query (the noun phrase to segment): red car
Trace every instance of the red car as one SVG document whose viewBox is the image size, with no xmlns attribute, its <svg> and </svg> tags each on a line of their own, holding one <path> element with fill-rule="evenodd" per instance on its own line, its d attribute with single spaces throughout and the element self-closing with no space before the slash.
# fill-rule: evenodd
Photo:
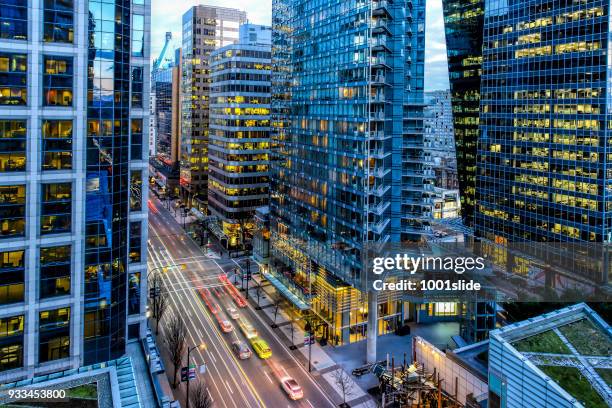
<svg viewBox="0 0 612 408">
<path fill-rule="evenodd" d="M 233 326 L 228 320 L 222 319 L 220 320 L 219 321 L 219 325 L 221 329 L 224 333 L 228 333 L 233 331 Z"/>
</svg>

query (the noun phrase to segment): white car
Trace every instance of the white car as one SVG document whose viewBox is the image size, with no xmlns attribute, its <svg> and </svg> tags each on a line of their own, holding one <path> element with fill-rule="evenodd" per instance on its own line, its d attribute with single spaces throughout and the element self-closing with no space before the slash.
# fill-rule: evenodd
<svg viewBox="0 0 612 408">
<path fill-rule="evenodd" d="M 236 320 L 240 318 L 240 316 L 237 310 L 233 307 L 230 307 L 226 309 L 226 310 L 231 319 Z"/>
<path fill-rule="evenodd" d="M 219 325 L 221 329 L 224 333 L 228 333 L 233 331 L 233 325 L 227 320 L 226 320 L 222 319 L 224 320 L 219 320 Z"/>
<path fill-rule="evenodd" d="M 303 391 L 301 387 L 296 380 L 291 377 L 284 377 L 281 381 L 281 385 L 283 389 L 287 394 L 290 399 L 294 400 L 298 400 L 303 398 Z"/>
</svg>

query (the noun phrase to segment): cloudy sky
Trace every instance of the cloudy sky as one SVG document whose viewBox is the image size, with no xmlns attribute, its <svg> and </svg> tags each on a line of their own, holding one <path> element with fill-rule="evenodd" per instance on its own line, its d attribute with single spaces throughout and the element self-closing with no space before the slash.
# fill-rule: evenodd
<svg viewBox="0 0 612 408">
<path fill-rule="evenodd" d="M 172 31 L 176 45 L 180 46 L 181 36 L 181 27 L 182 15 L 192 6 L 199 4 L 206 4 L 238 8 L 247 12 L 247 16 L 252 23 L 271 25 L 271 0 L 233 0 L 229 2 L 225 0 L 152 0 L 152 57 L 156 59 L 163 46 L 166 31 Z M 448 77 L 446 59 L 446 52 L 442 19 L 442 7 L 441 0 L 427 0 L 426 48 L 425 90 L 448 89 Z"/>
</svg>

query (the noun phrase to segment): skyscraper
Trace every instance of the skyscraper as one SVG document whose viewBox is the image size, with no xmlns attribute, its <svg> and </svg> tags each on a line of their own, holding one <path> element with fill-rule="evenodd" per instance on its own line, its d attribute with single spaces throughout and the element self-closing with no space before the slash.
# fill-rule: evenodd
<svg viewBox="0 0 612 408">
<path fill-rule="evenodd" d="M 428 166 L 423 149 L 423 126 L 424 2 L 358 1 L 353 2 L 337 1 L 322 3 L 313 1 L 275 0 L 273 4 L 273 133 L 273 143 L 278 144 L 272 161 L 271 214 L 271 256 L 269 280 L 300 309 L 307 313 L 319 336 L 336 345 L 353 342 L 395 330 L 403 321 L 402 303 L 392 296 L 368 302 L 366 294 L 357 289 L 361 282 L 363 270 L 361 255 L 367 243 L 382 243 L 416 239 L 427 230 L 426 219 L 430 214 L 424 198 L 432 184 L 424 169 Z"/>
<path fill-rule="evenodd" d="M 165 42 L 160 54 L 155 60 L 152 67 L 151 80 L 152 100 L 154 100 L 153 109 L 151 113 L 156 142 L 156 152 L 170 158 L 175 154 L 172 148 L 172 107 L 173 85 L 173 69 L 178 63 L 175 59 L 175 48 L 171 32 L 165 33 Z M 174 156 L 174 162 L 178 158 Z"/>
<path fill-rule="evenodd" d="M 609 242 L 612 229 L 610 213 L 610 192 L 608 164 L 612 159 L 607 152 L 610 123 L 607 116 L 610 110 L 610 64 L 608 60 L 610 1 L 560 1 L 552 5 L 547 1 L 506 2 L 486 1 L 484 23 L 484 49 L 481 103 L 481 133 L 478 151 L 476 233 L 492 241 L 505 244 L 515 241 L 563 242 Z"/>
<path fill-rule="evenodd" d="M 252 24 L 245 24 L 240 27 L 240 43 L 228 45 L 212 52 L 210 56 L 211 85 L 210 96 L 210 127 L 208 155 L 209 159 L 208 202 L 210 214 L 216 216 L 223 232 L 228 238 L 228 248 L 244 244 L 247 234 L 253 233 L 255 209 L 267 205 L 269 193 L 269 153 L 270 107 L 270 78 L 271 28 Z"/>
<path fill-rule="evenodd" d="M 182 104 L 181 163 L 180 176 L 181 194 L 188 206 L 195 207 L 207 214 L 208 157 L 210 76 L 209 61 L 210 53 L 216 49 L 237 42 L 239 37 L 239 25 L 246 22 L 246 12 L 231 8 L 200 5 L 191 8 L 183 16 L 183 37 Z"/>
<path fill-rule="evenodd" d="M 27 2 L 3 2 L 0 20 L 0 226 L 1 255 L 0 326 L 0 382 L 117 358 L 125 353 L 126 339 L 144 334 L 145 326 L 144 314 L 145 298 L 140 292 L 146 273 L 147 208 L 142 201 L 146 194 L 147 162 L 142 137 L 147 134 L 149 49 L 148 40 L 150 5 L 148 0 L 82 1 L 63 0 L 54 2 L 32 0 Z M 39 12 L 40 19 L 32 23 L 28 14 Z"/>
<path fill-rule="evenodd" d="M 451 91 L 453 115 L 453 124 L 455 137 L 458 179 L 460 192 L 462 217 L 466 226 L 472 226 L 474 217 L 476 178 L 476 157 L 479 134 L 480 84 L 482 58 L 484 0 L 442 0 L 448 61 L 449 79 Z"/>
</svg>

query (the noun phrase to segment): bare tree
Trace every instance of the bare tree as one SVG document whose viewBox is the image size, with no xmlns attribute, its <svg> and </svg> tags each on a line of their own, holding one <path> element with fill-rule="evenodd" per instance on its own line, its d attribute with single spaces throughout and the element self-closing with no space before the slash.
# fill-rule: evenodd
<svg viewBox="0 0 612 408">
<path fill-rule="evenodd" d="M 272 326 L 273 327 L 277 327 L 276 323 L 280 305 L 281 305 L 283 299 L 281 295 L 277 292 L 274 297 L 273 299 L 274 311 L 274 322 Z"/>
<path fill-rule="evenodd" d="M 261 286 L 261 281 L 256 281 L 257 285 L 256 287 L 257 305 L 258 305 L 257 308 L 260 309 L 260 298 L 262 289 Z"/>
<path fill-rule="evenodd" d="M 294 350 L 296 347 L 294 341 L 294 329 L 295 331 L 294 324 L 294 320 L 292 316 L 290 323 L 291 339 L 291 344 L 290 349 Z"/>
<path fill-rule="evenodd" d="M 347 374 L 341 366 L 340 368 L 333 373 L 333 377 L 334 382 L 339 388 L 341 392 L 343 399 L 343 405 L 346 406 L 346 400 L 347 396 L 353 395 L 355 385 L 348 373 Z"/>
<path fill-rule="evenodd" d="M 195 387 L 195 388 L 190 394 L 190 401 L 191 407 L 196 408 L 211 408 L 213 404 L 212 405 L 212 400 L 209 393 L 204 381 L 199 381 Z"/>
<path fill-rule="evenodd" d="M 156 316 L 156 335 L 160 334 L 159 333 L 159 328 L 160 322 L 166 310 L 169 305 L 168 293 L 164 287 L 162 287 L 160 292 L 156 299 L 154 307 L 156 310 L 155 314 Z"/>
<path fill-rule="evenodd" d="M 177 379 L 178 373 L 182 365 L 182 357 L 185 351 L 186 344 L 185 340 L 187 332 L 185 324 L 179 314 L 173 314 L 169 322 L 167 329 L 164 333 L 164 341 L 169 352 L 171 361 L 174 367 L 173 388 L 176 388 L 178 384 Z"/>
</svg>

